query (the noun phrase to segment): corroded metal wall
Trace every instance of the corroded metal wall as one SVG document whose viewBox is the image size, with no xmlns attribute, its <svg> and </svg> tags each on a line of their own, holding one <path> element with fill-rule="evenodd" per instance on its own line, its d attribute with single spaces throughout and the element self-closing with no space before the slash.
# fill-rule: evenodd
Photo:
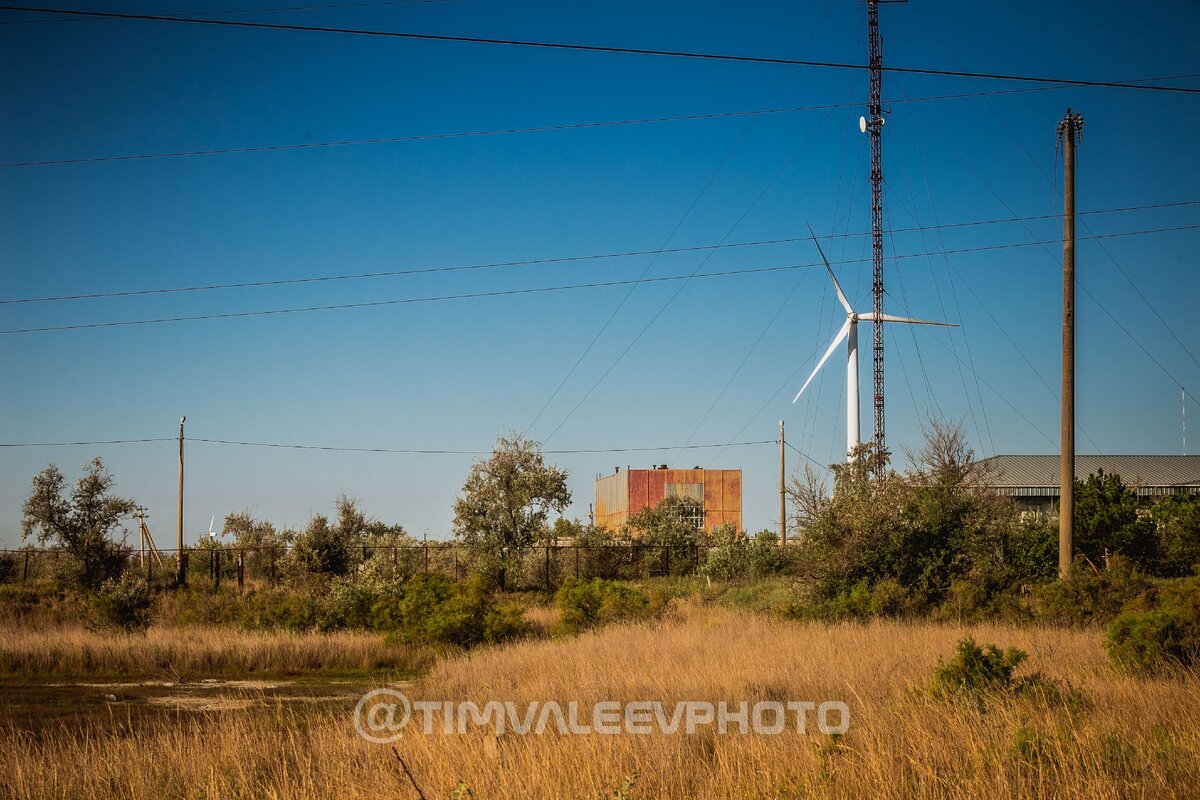
<svg viewBox="0 0 1200 800">
<path fill-rule="evenodd" d="M 742 526 L 742 470 L 670 469 L 652 469 L 648 470 L 622 470 L 598 479 L 595 486 L 595 524 L 613 530 L 620 529 L 632 515 L 645 508 L 655 506 L 667 496 L 690 496 L 703 501 L 705 512 L 705 526 L 709 531 L 724 524 L 733 524 L 740 530 Z"/>
</svg>

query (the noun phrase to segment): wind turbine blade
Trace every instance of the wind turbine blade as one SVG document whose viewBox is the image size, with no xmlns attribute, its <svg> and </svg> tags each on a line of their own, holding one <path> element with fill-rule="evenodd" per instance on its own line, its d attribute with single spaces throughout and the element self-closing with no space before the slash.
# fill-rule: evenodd
<svg viewBox="0 0 1200 800">
<path fill-rule="evenodd" d="M 828 360 L 840 343 L 846 338 L 849 333 L 850 327 L 853 323 L 852 319 L 847 319 L 832 342 L 827 350 L 793 400 L 793 404 L 797 401 L 814 378 Z"/>
<path fill-rule="evenodd" d="M 842 290 L 818 241 L 810 225 L 808 225 L 810 233 L 832 281 L 837 295 L 842 305 L 848 314 L 854 314 L 853 310 Z"/>
<path fill-rule="evenodd" d="M 888 314 L 882 314 L 878 318 L 884 322 L 939 326 L 958 327 L 958 323 L 952 323 L 900 317 Z M 859 319 L 874 321 L 877 316 L 873 313 L 860 315 Z"/>
</svg>

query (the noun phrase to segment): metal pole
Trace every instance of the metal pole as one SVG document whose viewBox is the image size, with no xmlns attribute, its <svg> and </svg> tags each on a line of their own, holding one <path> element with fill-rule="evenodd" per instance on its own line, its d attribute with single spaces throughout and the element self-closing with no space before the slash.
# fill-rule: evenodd
<svg viewBox="0 0 1200 800">
<path fill-rule="evenodd" d="M 1062 384 L 1060 430 L 1059 573 L 1065 578 L 1069 572 L 1073 557 L 1073 530 L 1075 463 L 1075 386 L 1074 341 L 1075 315 L 1074 306 L 1075 284 L 1075 145 L 1081 134 L 1082 117 L 1068 109 L 1065 118 L 1058 128 L 1058 136 L 1064 147 L 1064 192 L 1063 239 L 1064 243 L 1063 270 Z"/>
<path fill-rule="evenodd" d="M 181 586 L 186 583 L 186 572 L 184 554 L 184 425 L 187 417 L 180 417 L 178 443 L 178 488 L 177 511 L 177 584 Z"/>
<path fill-rule="evenodd" d="M 869 72 L 870 94 L 866 127 L 870 137 L 871 167 L 872 267 L 873 319 L 873 395 L 874 428 L 872 461 L 876 478 L 881 480 L 884 475 L 885 461 L 885 428 L 883 304 L 884 296 L 882 161 L 881 134 L 884 123 L 881 103 L 883 66 L 882 43 L 878 26 L 879 0 L 867 0 L 869 39 Z"/>
<path fill-rule="evenodd" d="M 787 544 L 786 488 L 785 427 L 784 420 L 779 421 L 779 446 L 780 469 L 779 481 L 780 503 L 780 542 L 782 546 Z"/>
</svg>

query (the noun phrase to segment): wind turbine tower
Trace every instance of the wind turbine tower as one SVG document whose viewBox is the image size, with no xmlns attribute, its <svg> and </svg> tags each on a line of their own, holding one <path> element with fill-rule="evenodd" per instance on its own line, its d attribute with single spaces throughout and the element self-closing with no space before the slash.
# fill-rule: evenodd
<svg viewBox="0 0 1200 800">
<path fill-rule="evenodd" d="M 853 455 L 860 442 L 860 415 L 857 324 L 862 320 L 872 321 L 876 329 L 881 329 L 883 322 L 956 327 L 955 323 L 939 322 L 900 317 L 879 312 L 860 313 L 855 312 L 844 294 L 814 234 L 813 240 L 820 254 L 834 287 L 839 301 L 846 313 L 846 320 L 835 336 L 829 347 L 793 400 L 797 401 L 842 341 L 847 340 L 847 404 L 846 408 L 847 460 L 853 462 Z"/>
</svg>

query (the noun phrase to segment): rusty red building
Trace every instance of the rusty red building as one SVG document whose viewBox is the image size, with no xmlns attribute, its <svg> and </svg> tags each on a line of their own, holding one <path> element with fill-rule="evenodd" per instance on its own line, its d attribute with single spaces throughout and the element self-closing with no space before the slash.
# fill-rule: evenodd
<svg viewBox="0 0 1200 800">
<path fill-rule="evenodd" d="M 664 465 L 650 469 L 617 469 L 614 473 L 597 478 L 595 486 L 594 521 L 597 526 L 615 530 L 619 529 L 636 513 L 646 508 L 655 506 L 665 498 L 673 496 L 690 497 L 703 503 L 704 511 L 703 527 L 710 531 L 724 524 L 731 524 L 742 530 L 742 473 L 740 469 L 667 469 Z"/>
</svg>

